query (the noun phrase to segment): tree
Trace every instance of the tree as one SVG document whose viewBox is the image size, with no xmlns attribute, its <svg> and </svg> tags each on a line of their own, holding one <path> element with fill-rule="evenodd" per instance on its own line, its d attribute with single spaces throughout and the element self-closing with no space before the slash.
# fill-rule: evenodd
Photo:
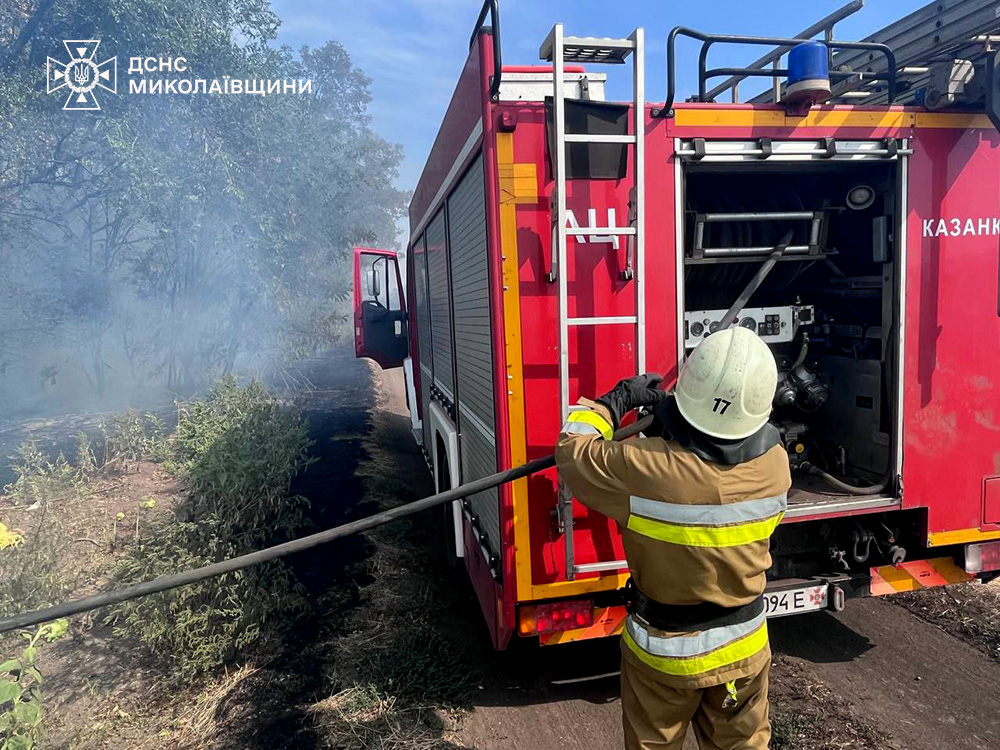
<svg viewBox="0 0 1000 750">
<path fill-rule="evenodd" d="M 343 336 L 348 317 L 350 247 L 357 242 L 393 244 L 405 196 L 393 186 L 403 152 L 374 133 L 366 112 L 370 100 L 369 83 L 337 42 L 295 52 L 272 45 L 279 22 L 265 2 L 253 0 L 20 0 L 0 13 L 0 97 L 0 262 L 10 273 L 0 273 L 0 367 L 0 396 L 37 379 L 35 372 L 59 366 L 58 380 L 83 372 L 94 396 L 151 384 L 188 393 L 221 374 L 315 351 Z M 312 95 L 129 95 L 124 63 L 130 55 L 156 55 L 165 50 L 188 59 L 187 79 L 311 79 Z M 101 56 L 119 55 L 119 96 L 103 96 L 101 112 L 62 112 L 62 98 L 44 93 L 46 57 L 62 55 L 62 39 L 101 39 Z"/>
</svg>

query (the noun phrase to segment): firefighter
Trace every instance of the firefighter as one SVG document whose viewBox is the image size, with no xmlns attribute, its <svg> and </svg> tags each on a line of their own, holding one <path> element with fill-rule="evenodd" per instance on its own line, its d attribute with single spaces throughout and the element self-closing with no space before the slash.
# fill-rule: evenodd
<svg viewBox="0 0 1000 750">
<path fill-rule="evenodd" d="M 582 398 L 563 426 L 555 455 L 562 480 L 581 503 L 616 520 L 622 529 L 630 576 L 626 591 L 628 616 L 622 638 L 622 703 L 625 743 L 627 749 L 680 749 L 690 724 L 702 749 L 767 749 L 770 737 L 767 691 L 770 655 L 762 595 L 770 563 L 769 538 L 785 511 L 791 482 L 788 460 L 777 429 L 768 422 L 777 380 L 776 364 L 768 346 L 754 332 L 738 327 L 714 333 L 700 343 L 682 367 L 673 395 L 659 390 L 660 376 L 644 375 L 624 380 L 595 402 Z M 643 438 L 618 443 L 609 440 L 628 412 L 639 407 L 651 408 L 656 418 Z"/>
</svg>

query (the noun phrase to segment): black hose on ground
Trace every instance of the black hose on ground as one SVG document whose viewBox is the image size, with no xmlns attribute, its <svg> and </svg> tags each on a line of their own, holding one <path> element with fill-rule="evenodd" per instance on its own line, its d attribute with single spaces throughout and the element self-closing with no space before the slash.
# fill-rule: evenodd
<svg viewBox="0 0 1000 750">
<path fill-rule="evenodd" d="M 555 455 L 550 455 L 443 492 L 317 533 L 258 551 L 188 571 L 164 576 L 145 582 L 94 595 L 47 608 L 0 619 L 0 633 L 28 627 L 187 585 L 240 570 L 302 551 L 409 516 L 530 475 L 555 466 Z M 616 431 L 613 440 L 622 440 L 638 434 L 652 423 L 654 417 L 648 416 Z"/>
</svg>

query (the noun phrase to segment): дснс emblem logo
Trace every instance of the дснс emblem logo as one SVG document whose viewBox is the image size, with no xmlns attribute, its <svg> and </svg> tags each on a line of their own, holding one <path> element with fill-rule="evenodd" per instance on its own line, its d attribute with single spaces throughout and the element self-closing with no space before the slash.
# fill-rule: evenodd
<svg viewBox="0 0 1000 750">
<path fill-rule="evenodd" d="M 99 87 L 116 94 L 117 65 L 115 56 L 98 64 L 96 60 L 96 52 L 100 42 L 96 40 L 67 40 L 63 42 L 70 57 L 69 63 L 63 63 L 50 57 L 47 60 L 47 89 L 50 94 L 68 85 L 70 91 L 63 110 L 100 110 L 99 104 L 92 90 Z"/>
</svg>

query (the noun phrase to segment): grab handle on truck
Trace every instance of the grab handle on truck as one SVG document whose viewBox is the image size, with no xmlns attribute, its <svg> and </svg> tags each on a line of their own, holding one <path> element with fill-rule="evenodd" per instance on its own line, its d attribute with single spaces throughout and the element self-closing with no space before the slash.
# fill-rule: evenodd
<svg viewBox="0 0 1000 750">
<path fill-rule="evenodd" d="M 470 39 L 470 50 L 474 45 L 477 38 L 483 29 L 483 24 L 488 13 L 490 17 L 490 32 L 493 38 L 493 62 L 494 72 L 490 77 L 490 97 L 492 101 L 498 101 L 502 74 L 502 58 L 500 36 L 500 22 L 498 0 L 485 0 L 475 25 L 473 33 Z"/>
<path fill-rule="evenodd" d="M 667 45 L 667 96 L 663 107 L 652 109 L 652 116 L 670 118 L 674 116 L 674 104 L 676 92 L 676 67 L 675 52 L 677 36 L 684 36 L 702 42 L 698 65 L 699 91 L 697 101 L 702 102 L 710 100 L 707 94 L 707 82 L 709 78 L 726 75 L 752 76 L 772 78 L 787 76 L 787 70 L 778 68 L 743 68 L 707 69 L 707 58 L 710 47 L 715 43 L 741 44 L 790 48 L 813 40 L 800 38 L 783 38 L 709 34 L 686 27 L 675 27 L 669 33 Z M 866 50 L 883 55 L 886 59 L 886 73 L 864 73 L 865 79 L 887 80 L 888 104 L 892 105 L 897 93 L 897 67 L 894 53 L 887 45 L 878 43 L 827 41 L 826 46 L 832 50 L 843 49 Z M 829 74 L 831 78 L 850 78 L 860 74 L 855 71 L 839 71 L 830 69 Z"/>
</svg>

